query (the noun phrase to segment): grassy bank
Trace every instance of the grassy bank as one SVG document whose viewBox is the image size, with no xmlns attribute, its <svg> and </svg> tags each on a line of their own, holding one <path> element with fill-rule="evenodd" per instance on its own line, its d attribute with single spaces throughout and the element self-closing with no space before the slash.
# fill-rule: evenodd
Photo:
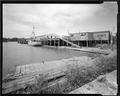
<svg viewBox="0 0 120 96">
<path fill-rule="evenodd" d="M 36 83 L 32 85 L 28 84 L 26 84 L 26 88 L 18 90 L 14 92 L 11 93 L 16 94 L 56 94 L 60 93 L 64 94 L 72 91 L 95 79 L 100 75 L 105 74 L 117 69 L 117 56 L 116 54 L 114 55 L 107 56 L 99 55 L 99 58 L 95 59 L 94 64 L 91 66 L 87 67 L 83 66 L 79 68 L 77 64 L 70 65 L 66 68 L 68 69 L 65 73 L 65 77 L 63 77 L 67 79 L 67 82 L 61 83 L 63 84 L 59 83 L 56 83 L 55 85 L 48 88 L 44 88 L 48 86 L 48 82 L 46 81 L 45 80 L 45 76 L 42 75 L 42 74 L 36 78 Z"/>
</svg>

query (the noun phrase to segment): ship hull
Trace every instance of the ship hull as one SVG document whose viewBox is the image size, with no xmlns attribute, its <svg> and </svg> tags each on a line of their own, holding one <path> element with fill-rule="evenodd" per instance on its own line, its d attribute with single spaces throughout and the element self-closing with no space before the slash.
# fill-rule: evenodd
<svg viewBox="0 0 120 96">
<path fill-rule="evenodd" d="M 33 41 L 28 41 L 28 45 L 35 46 L 41 46 L 42 45 L 41 42 Z"/>
</svg>

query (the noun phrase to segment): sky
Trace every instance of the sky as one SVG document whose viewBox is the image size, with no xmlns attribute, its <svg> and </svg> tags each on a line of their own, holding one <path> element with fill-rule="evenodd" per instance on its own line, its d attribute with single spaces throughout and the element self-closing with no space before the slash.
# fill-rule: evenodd
<svg viewBox="0 0 120 96">
<path fill-rule="evenodd" d="M 101 31 L 110 30 L 113 34 L 116 33 L 117 29 L 117 13 L 118 11 L 116 2 L 105 2 L 102 4 L 3 4 L 3 37 L 16 37 L 20 38 L 25 37 L 27 38 L 31 36 L 33 29 L 33 25 L 35 26 L 35 30 L 34 31 L 36 36 L 54 33 L 60 35 L 68 35 L 68 33 L 87 32 Z"/>
</svg>

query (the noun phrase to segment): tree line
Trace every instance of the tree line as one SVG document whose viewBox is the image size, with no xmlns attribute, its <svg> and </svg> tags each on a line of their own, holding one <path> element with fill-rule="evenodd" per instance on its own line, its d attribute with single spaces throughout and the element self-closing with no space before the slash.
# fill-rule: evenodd
<svg viewBox="0 0 120 96">
<path fill-rule="evenodd" d="M 25 38 L 16 38 L 18 37 L 9 38 L 3 37 L 2 40 L 3 42 L 14 41 L 12 42 L 17 42 L 17 41 L 22 39 L 25 40 L 27 39 Z"/>
</svg>

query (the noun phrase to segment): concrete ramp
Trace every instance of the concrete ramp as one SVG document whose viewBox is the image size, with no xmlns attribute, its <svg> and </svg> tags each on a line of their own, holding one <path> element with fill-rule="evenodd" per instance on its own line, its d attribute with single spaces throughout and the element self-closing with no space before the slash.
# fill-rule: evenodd
<svg viewBox="0 0 120 96">
<path fill-rule="evenodd" d="M 62 38 L 59 38 L 62 40 L 66 42 L 72 46 L 78 48 L 80 48 L 80 46 L 69 41 Z"/>
<path fill-rule="evenodd" d="M 53 35 L 60 39 L 74 47 L 79 48 L 80 48 L 80 46 L 69 41 L 65 39 L 64 39 L 58 35 L 56 34 Z"/>
</svg>

